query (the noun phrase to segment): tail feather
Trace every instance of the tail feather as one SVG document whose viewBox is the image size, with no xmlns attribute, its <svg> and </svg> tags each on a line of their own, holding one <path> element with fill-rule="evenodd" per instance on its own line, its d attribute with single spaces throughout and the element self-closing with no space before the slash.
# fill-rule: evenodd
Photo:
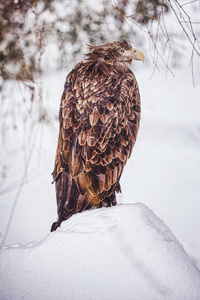
<svg viewBox="0 0 200 300">
<path fill-rule="evenodd" d="M 51 228 L 51 232 L 57 229 L 60 225 L 62 221 L 67 219 L 72 215 L 77 212 L 76 207 L 77 209 L 77 203 L 82 200 L 83 201 L 80 196 L 81 196 L 77 189 L 75 181 L 70 174 L 68 174 L 64 172 L 62 172 L 56 180 L 56 189 L 57 207 L 58 221 L 54 222 Z M 80 202 L 78 206 L 82 206 Z"/>
</svg>

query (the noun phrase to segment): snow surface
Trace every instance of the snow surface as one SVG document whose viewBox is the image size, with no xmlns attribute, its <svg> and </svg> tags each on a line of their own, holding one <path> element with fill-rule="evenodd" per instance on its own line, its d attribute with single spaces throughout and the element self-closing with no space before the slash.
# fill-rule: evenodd
<svg viewBox="0 0 200 300">
<path fill-rule="evenodd" d="M 101 300 L 120 299 L 161 300 L 200 300 L 200 272 L 194 263 L 169 229 L 154 213 L 143 204 L 138 204 L 121 205 L 111 208 L 95 209 L 75 215 L 68 220 L 62 223 L 62 227 L 39 243 L 34 243 L 24 246 L 17 244 L 3 249 L 0 253 L 0 298 L 5 300 L 16 299 L 24 299 L 31 300 L 40 299 Z"/>
</svg>

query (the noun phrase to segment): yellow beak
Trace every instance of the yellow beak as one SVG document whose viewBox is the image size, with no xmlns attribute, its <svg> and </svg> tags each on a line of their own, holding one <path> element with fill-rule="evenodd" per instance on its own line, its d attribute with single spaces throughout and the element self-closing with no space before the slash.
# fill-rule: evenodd
<svg viewBox="0 0 200 300">
<path fill-rule="evenodd" d="M 139 50 L 132 48 L 132 59 L 134 60 L 143 61 L 144 63 L 145 58 L 144 54 Z"/>
</svg>

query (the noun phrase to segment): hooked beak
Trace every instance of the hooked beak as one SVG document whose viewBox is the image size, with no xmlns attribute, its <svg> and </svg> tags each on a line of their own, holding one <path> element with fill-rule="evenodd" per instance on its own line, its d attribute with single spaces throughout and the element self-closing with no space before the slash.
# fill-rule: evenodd
<svg viewBox="0 0 200 300">
<path fill-rule="evenodd" d="M 134 60 L 143 61 L 144 63 L 145 58 L 144 54 L 139 50 L 132 48 L 132 59 Z"/>
</svg>

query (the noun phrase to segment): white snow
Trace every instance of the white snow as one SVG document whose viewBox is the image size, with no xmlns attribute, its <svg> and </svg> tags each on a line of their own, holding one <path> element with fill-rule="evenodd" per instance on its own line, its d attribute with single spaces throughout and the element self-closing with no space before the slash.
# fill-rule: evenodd
<svg viewBox="0 0 200 300">
<path fill-rule="evenodd" d="M 7 300 L 14 299 L 26 299 L 30 300 L 41 299 L 48 299 L 93 300 L 112 299 L 119 300 L 124 299 L 157 300 L 199 300 L 200 294 L 200 272 L 186 252 L 166 225 L 149 209 L 145 205 L 139 203 L 127 205 L 120 205 L 116 207 L 90 210 L 76 215 L 62 223 L 62 228 L 55 232 L 50 234 L 42 242 L 30 244 L 26 246 L 14 245 L 0 251 L 0 275 L 1 279 L 0 290 L 1 299 Z"/>
</svg>

